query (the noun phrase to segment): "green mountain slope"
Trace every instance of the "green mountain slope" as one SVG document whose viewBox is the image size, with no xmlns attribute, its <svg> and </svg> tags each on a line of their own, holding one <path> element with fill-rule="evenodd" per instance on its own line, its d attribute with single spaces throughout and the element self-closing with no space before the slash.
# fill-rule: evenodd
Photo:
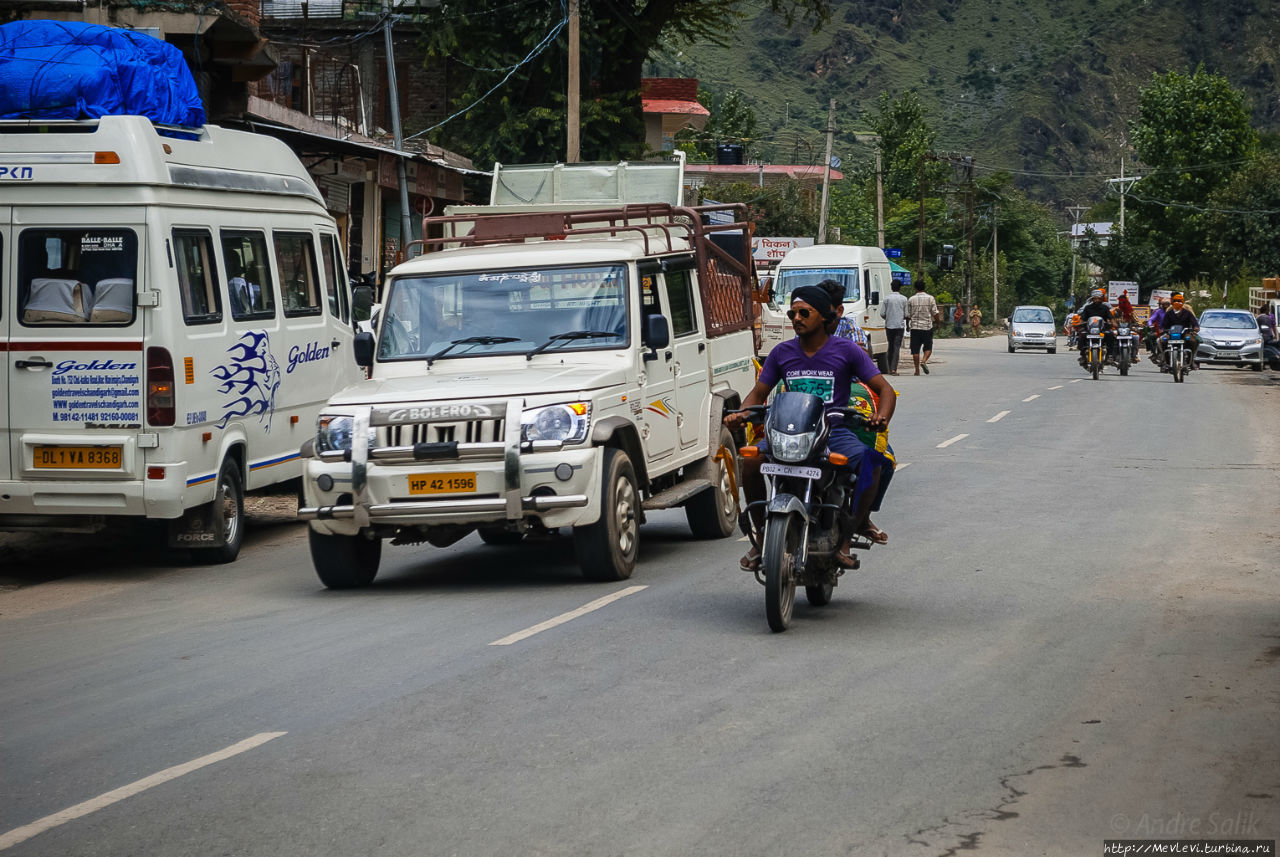
<svg viewBox="0 0 1280 857">
<path fill-rule="evenodd" d="M 1127 147 L 1127 126 L 1136 116 L 1137 95 L 1155 74 L 1203 65 L 1251 96 L 1255 125 L 1265 131 L 1279 131 L 1280 4 L 1262 0 L 992 0 L 951 0 L 833 0 L 833 18 L 816 33 L 802 23 L 791 27 L 750 0 L 743 0 L 746 17 L 726 48 L 709 45 L 681 46 L 653 59 L 651 74 L 696 77 L 717 96 L 735 88 L 743 90 L 757 109 L 761 133 L 752 150 L 771 162 L 820 160 L 828 100 L 837 99 L 838 150 L 848 166 L 865 161 L 870 151 L 849 133 L 863 127 L 880 94 L 916 90 L 938 135 L 938 150 L 973 155 L 980 170 L 1007 169 L 1033 197 L 1090 204 L 1105 197 L 1107 177 L 1118 176 L 1122 157 L 1132 175 L 1134 154 Z"/>
</svg>

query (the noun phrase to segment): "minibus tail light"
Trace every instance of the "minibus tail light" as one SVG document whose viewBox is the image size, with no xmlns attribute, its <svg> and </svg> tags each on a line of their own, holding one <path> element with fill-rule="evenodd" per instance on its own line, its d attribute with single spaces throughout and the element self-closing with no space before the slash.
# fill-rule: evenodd
<svg viewBox="0 0 1280 857">
<path fill-rule="evenodd" d="M 152 426 L 171 426 L 175 424 L 176 411 L 174 367 L 172 359 L 167 349 L 159 347 L 148 347 L 147 352 L 147 423 Z"/>
</svg>

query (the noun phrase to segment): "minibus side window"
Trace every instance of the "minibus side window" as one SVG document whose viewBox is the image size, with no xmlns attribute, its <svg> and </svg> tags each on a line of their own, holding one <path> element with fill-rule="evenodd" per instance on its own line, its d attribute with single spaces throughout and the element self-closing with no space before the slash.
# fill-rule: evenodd
<svg viewBox="0 0 1280 857">
<path fill-rule="evenodd" d="M 190 325 L 216 323 L 222 320 L 221 294 L 219 289 L 213 240 L 211 233 L 202 230 L 174 229 L 173 234 L 179 285 L 185 321 Z"/>
<path fill-rule="evenodd" d="M 265 237 L 262 233 L 249 231 L 222 230 L 220 233 L 232 316 L 236 320 L 273 318 L 275 314 L 275 298 Z"/>
<path fill-rule="evenodd" d="M 285 316 L 290 317 L 309 315 L 317 315 L 321 313 L 319 280 L 314 243 L 310 233 L 272 232 L 278 267 L 280 272 Z"/>
<path fill-rule="evenodd" d="M 82 325 L 126 326 L 134 321 L 138 257 L 138 238 L 133 230 L 114 228 L 32 228 L 23 230 L 18 239 L 18 310 L 20 323 L 29 326 L 59 326 Z"/>
<path fill-rule="evenodd" d="M 345 271 L 341 264 L 341 257 L 336 245 L 335 237 L 328 234 L 321 234 L 321 249 L 326 291 L 330 314 L 348 324 L 350 319 L 350 309 Z"/>
</svg>

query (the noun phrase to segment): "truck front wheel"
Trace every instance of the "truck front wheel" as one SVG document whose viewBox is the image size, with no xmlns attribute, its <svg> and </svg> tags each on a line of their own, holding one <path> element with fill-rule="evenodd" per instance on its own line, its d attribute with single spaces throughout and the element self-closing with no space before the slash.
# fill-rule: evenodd
<svg viewBox="0 0 1280 857">
<path fill-rule="evenodd" d="M 606 447 L 603 451 L 601 487 L 601 516 L 596 523 L 574 528 L 574 544 L 579 564 L 586 579 L 594 581 L 619 581 L 629 578 L 633 572 L 637 553 L 640 502 L 633 465 L 624 451 Z"/>
<path fill-rule="evenodd" d="M 720 427 L 719 450 L 712 457 L 712 487 L 691 498 L 685 505 L 686 516 L 693 536 L 702 539 L 715 539 L 728 537 L 734 532 L 737 521 L 738 508 L 734 482 L 730 473 L 736 473 L 737 459 L 733 436 L 727 428 Z"/>
<path fill-rule="evenodd" d="M 380 539 L 368 539 L 361 535 L 326 535 L 309 528 L 309 546 L 314 568 L 321 582 L 329 589 L 347 589 L 365 587 L 372 583 L 378 571 L 382 543 Z"/>
</svg>

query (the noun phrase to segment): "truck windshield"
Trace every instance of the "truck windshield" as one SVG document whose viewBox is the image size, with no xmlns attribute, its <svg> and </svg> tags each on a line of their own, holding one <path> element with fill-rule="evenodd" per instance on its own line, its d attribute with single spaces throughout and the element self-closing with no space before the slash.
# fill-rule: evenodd
<svg viewBox="0 0 1280 857">
<path fill-rule="evenodd" d="M 581 267 L 465 272 L 394 278 L 384 302 L 377 358 L 384 361 L 514 354 L 525 355 L 564 331 L 594 331 L 594 336 L 558 341 L 550 352 L 611 349 L 628 344 L 627 303 L 627 270 L 621 264 Z"/>
<path fill-rule="evenodd" d="M 845 290 L 844 303 L 858 301 L 860 293 L 858 271 L 857 267 L 841 267 L 819 268 L 795 268 L 779 270 L 773 288 L 773 301 L 776 307 L 784 308 L 790 305 L 790 293 L 803 286 L 814 285 L 828 279 L 833 279 L 842 284 Z"/>
</svg>

